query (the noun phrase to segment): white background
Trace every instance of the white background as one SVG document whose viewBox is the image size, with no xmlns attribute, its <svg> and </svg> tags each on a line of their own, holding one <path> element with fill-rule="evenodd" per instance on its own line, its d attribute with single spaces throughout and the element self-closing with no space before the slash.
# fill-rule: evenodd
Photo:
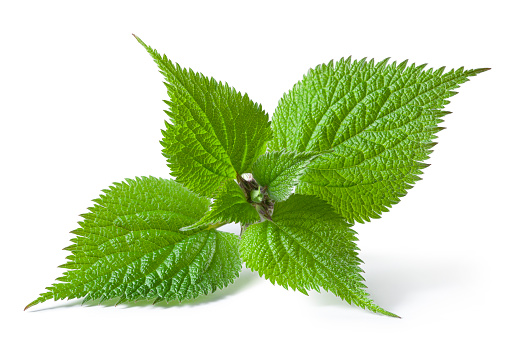
<svg viewBox="0 0 509 339">
<path fill-rule="evenodd" d="M 508 99 L 507 9 L 504 1 L 347 1 L 272 2 L 169 1 L 86 1 L 2 1 L 0 6 L 1 50 L 0 56 L 1 244 L 1 332 L 16 338 L 162 337 L 353 338 L 410 338 L 478 336 L 489 338 L 507 337 L 508 231 Z M 227 82 L 273 112 L 280 97 L 312 66 L 343 57 L 406 60 L 435 67 L 493 68 L 464 84 L 447 108 L 453 112 L 446 121 L 423 179 L 404 199 L 380 220 L 356 226 L 368 290 L 377 304 L 403 317 L 397 320 L 352 307 L 329 293 L 305 295 L 276 286 L 245 269 L 234 285 L 193 302 L 152 306 L 148 303 L 122 305 L 80 306 L 80 301 L 49 301 L 25 312 L 21 310 L 63 272 L 57 266 L 64 263 L 71 230 L 102 189 L 122 178 L 149 175 L 169 178 L 159 142 L 163 126 L 166 92 L 154 62 L 130 34 L 134 33 L 182 65 Z"/>
</svg>

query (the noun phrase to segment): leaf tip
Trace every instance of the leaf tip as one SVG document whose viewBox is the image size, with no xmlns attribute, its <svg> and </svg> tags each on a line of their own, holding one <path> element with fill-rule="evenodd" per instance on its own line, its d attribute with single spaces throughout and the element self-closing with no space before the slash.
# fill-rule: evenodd
<svg viewBox="0 0 509 339">
<path fill-rule="evenodd" d="M 39 303 L 39 299 L 37 299 L 33 301 L 27 305 L 25 307 L 23 311 L 25 311 L 33 306 L 34 306 Z"/>
<path fill-rule="evenodd" d="M 150 48 L 138 37 L 138 36 L 133 33 L 132 32 L 133 37 L 146 49 Z"/>
<path fill-rule="evenodd" d="M 491 68 L 480 68 L 475 70 L 477 74 L 478 73 L 481 73 L 491 70 Z"/>
<path fill-rule="evenodd" d="M 385 315 L 387 315 L 391 317 L 401 319 L 401 317 L 396 314 L 392 313 L 393 312 L 386 311 Z"/>
</svg>

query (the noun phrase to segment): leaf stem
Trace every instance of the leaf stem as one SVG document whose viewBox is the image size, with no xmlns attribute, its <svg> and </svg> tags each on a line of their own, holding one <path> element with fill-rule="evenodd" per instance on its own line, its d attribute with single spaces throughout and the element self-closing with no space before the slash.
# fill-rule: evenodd
<svg viewBox="0 0 509 339">
<path fill-rule="evenodd" d="M 227 222 L 221 221 L 217 222 L 213 224 L 211 224 L 204 230 L 209 230 L 218 228 L 227 224 Z"/>
</svg>

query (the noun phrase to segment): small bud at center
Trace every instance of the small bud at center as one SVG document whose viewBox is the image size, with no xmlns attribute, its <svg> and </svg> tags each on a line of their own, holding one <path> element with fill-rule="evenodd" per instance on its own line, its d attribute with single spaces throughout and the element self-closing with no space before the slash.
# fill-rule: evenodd
<svg viewBox="0 0 509 339">
<path fill-rule="evenodd" d="M 252 190 L 250 193 L 251 200 L 255 203 L 260 203 L 263 199 L 263 195 L 260 190 L 260 188 L 259 186 L 257 190 Z"/>
</svg>

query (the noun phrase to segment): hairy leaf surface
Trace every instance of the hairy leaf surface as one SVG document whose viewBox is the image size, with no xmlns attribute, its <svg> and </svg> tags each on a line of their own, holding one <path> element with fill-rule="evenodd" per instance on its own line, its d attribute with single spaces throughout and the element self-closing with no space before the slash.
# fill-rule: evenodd
<svg viewBox="0 0 509 339">
<path fill-rule="evenodd" d="M 297 152 L 278 151 L 267 153 L 259 157 L 257 161 L 253 164 L 252 175 L 259 185 L 266 187 L 269 197 L 275 201 L 285 201 L 293 192 L 294 187 L 298 184 L 300 178 L 304 173 L 304 171 L 311 161 L 313 159 L 319 155 L 319 153 L 313 152 Z"/>
<path fill-rule="evenodd" d="M 165 84 L 170 97 L 168 114 L 170 123 L 166 123 L 166 129 L 163 133 L 163 153 L 167 158 L 171 173 L 177 180 L 196 193 L 209 197 L 225 182 L 236 177 L 236 173 L 241 174 L 250 172 L 253 162 L 264 152 L 272 134 L 268 116 L 259 104 L 252 102 L 246 94 L 242 95 L 226 83 L 222 83 L 189 69 L 185 69 L 160 54 L 137 38 L 153 58 L 166 80 Z"/>
<path fill-rule="evenodd" d="M 259 272 L 260 276 L 265 275 L 265 278 L 286 288 L 290 287 L 307 295 L 307 291 L 313 289 L 320 292 L 320 288 L 331 292 L 348 302 L 369 310 L 391 316 L 396 316 L 373 303 L 365 289 L 359 265 L 361 261 L 357 255 L 357 250 L 355 233 L 344 219 L 334 212 L 331 206 L 317 197 L 293 194 L 288 200 L 275 204 L 273 217 L 273 222 L 267 221 L 249 226 L 242 236 L 240 248 L 242 258 L 248 267 Z"/>
<path fill-rule="evenodd" d="M 29 304 L 27 308 L 50 299 L 81 298 L 85 301 L 97 299 L 103 300 L 118 298 L 120 302 L 142 299 L 155 299 L 155 302 L 192 299 L 203 294 L 207 294 L 232 282 L 239 275 L 241 264 L 238 248 L 238 237 L 233 234 L 211 230 L 200 232 L 180 232 L 178 228 L 195 223 L 207 210 L 209 203 L 208 199 L 199 197 L 172 180 L 143 177 L 115 184 L 107 189 L 83 217 L 79 228 L 72 232 L 78 236 L 72 240 L 74 244 L 65 249 L 72 251 L 67 263 L 60 267 L 69 269 L 57 280 L 62 281 L 47 288 L 48 292 L 42 293 L 40 298 Z"/>
<path fill-rule="evenodd" d="M 302 177 L 296 192 L 321 197 L 334 206 L 336 212 L 351 222 L 356 221 L 362 222 L 379 217 L 381 213 L 399 201 L 419 178 L 431 151 L 436 132 L 443 128 L 437 126 L 446 112 L 442 110 L 456 92 L 452 91 L 471 77 L 488 69 L 465 70 L 461 68 L 444 73 L 444 68 L 424 70 L 425 65 L 407 67 L 407 62 L 387 64 L 387 59 L 381 62 L 352 61 L 348 59 L 321 65 L 313 69 L 280 100 L 273 119 L 274 138 L 269 147 L 271 150 L 316 151 L 334 150 L 315 159 Z"/>
<path fill-rule="evenodd" d="M 222 188 L 215 199 L 210 210 L 196 224 L 183 228 L 182 230 L 198 229 L 206 225 L 234 223 L 249 224 L 260 221 L 260 217 L 255 208 L 248 202 L 244 193 L 235 181 L 228 181 Z"/>
</svg>

